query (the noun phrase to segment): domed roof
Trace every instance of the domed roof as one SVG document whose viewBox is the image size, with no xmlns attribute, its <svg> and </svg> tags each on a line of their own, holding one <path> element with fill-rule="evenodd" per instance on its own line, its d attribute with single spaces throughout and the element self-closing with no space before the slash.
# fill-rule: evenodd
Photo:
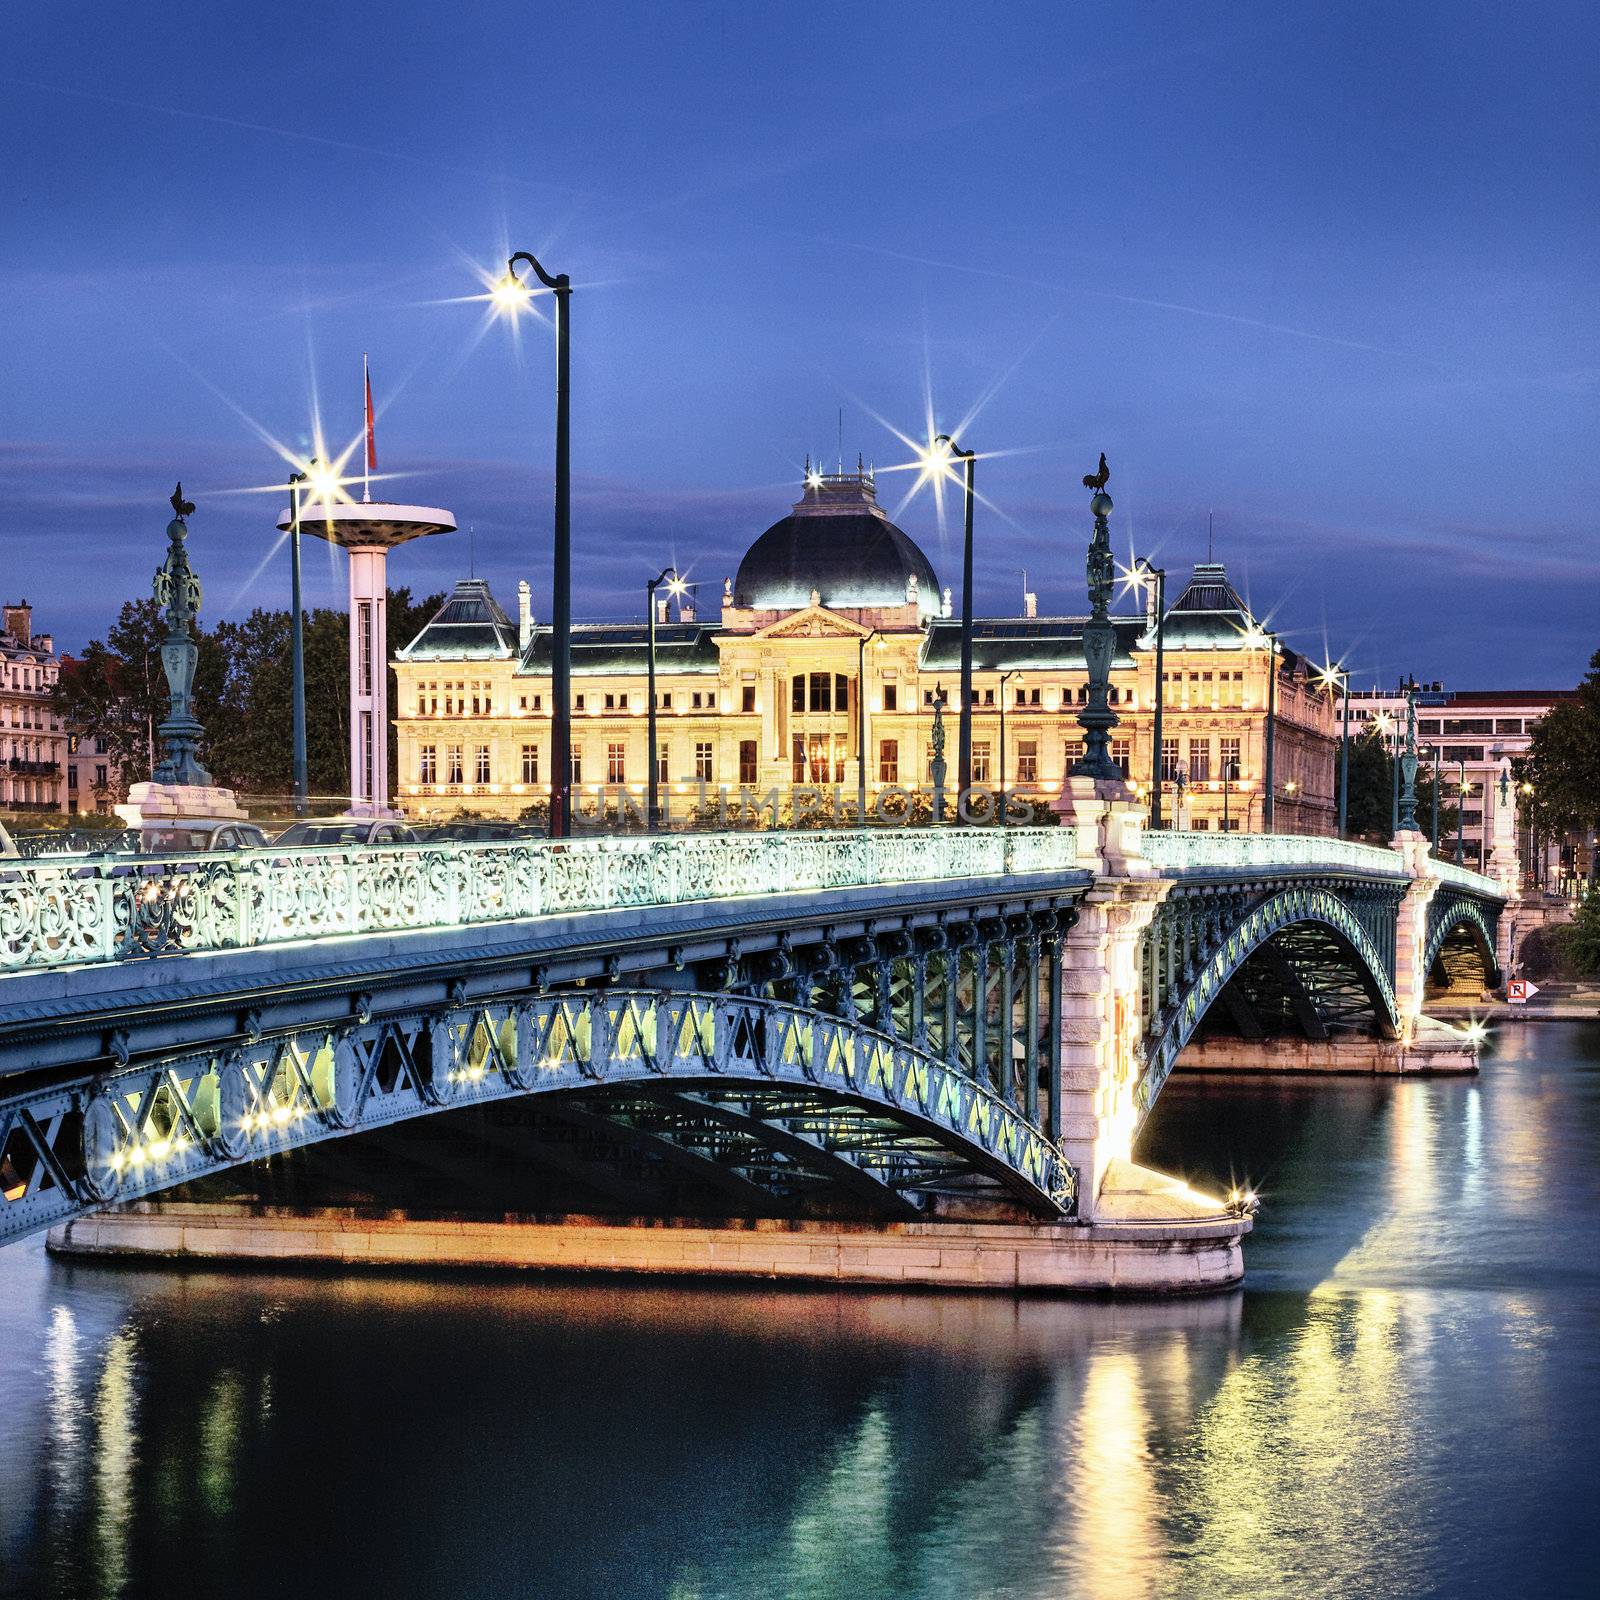
<svg viewBox="0 0 1600 1600">
<path fill-rule="evenodd" d="M 910 538 L 890 522 L 876 502 L 874 481 L 869 473 L 807 476 L 805 493 L 790 514 L 763 533 L 745 553 L 734 581 L 734 605 L 769 612 L 808 607 L 814 590 L 824 606 L 848 610 L 906 605 L 914 595 L 921 617 L 937 616 L 940 603 L 938 580 L 925 555 Z"/>
</svg>

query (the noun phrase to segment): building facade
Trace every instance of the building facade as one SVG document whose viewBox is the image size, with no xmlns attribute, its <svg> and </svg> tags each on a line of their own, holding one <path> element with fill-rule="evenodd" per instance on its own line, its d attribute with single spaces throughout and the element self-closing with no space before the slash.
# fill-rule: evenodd
<svg viewBox="0 0 1600 1600">
<path fill-rule="evenodd" d="M 24 600 L 0 607 L 0 811 L 12 813 L 54 812 L 67 809 L 67 735 L 50 701 L 60 671 L 51 635 L 33 632 L 31 606 Z"/>
<path fill-rule="evenodd" d="M 656 625 L 657 767 L 663 802 L 676 819 L 714 792 L 839 791 L 838 807 L 853 809 L 864 772 L 870 810 L 895 790 L 930 790 L 935 700 L 945 696 L 947 791 L 954 796 L 961 628 L 925 554 L 878 508 L 872 474 L 808 475 L 800 501 L 753 543 L 724 588 L 715 620 L 663 606 Z M 1308 661 L 1274 641 L 1250 613 L 1219 564 L 1203 565 L 1168 608 L 1165 626 L 1162 751 L 1155 751 L 1156 610 L 1117 618 L 1110 700 L 1121 721 L 1111 737 L 1114 757 L 1143 794 L 1160 759 L 1167 819 L 1198 829 L 1263 830 L 1270 763 L 1278 831 L 1333 832 L 1335 816 L 1335 700 Z M 551 631 L 532 625 L 525 584 L 515 625 L 481 579 L 463 580 L 437 615 L 396 657 L 399 803 L 419 819 L 472 812 L 512 818 L 549 798 Z M 1088 695 L 1080 616 L 1040 617 L 1030 595 L 1021 617 L 988 617 L 974 623 L 973 784 L 1033 801 L 1052 801 L 1083 744 L 1076 714 Z M 624 794 L 640 804 L 647 785 L 648 627 L 644 622 L 574 627 L 572 647 L 573 781 L 580 806 Z"/>
<path fill-rule="evenodd" d="M 1510 779 L 1510 762 L 1527 751 L 1534 727 L 1555 703 L 1573 697 L 1573 691 L 1449 690 L 1437 682 L 1418 690 L 1417 738 L 1424 769 L 1439 766 L 1441 798 L 1448 803 L 1459 801 L 1459 828 L 1462 864 L 1486 872 L 1506 865 L 1495 860 L 1497 837 L 1503 850 L 1514 840 L 1521 886 L 1556 886 L 1563 875 L 1563 840 L 1534 837 L 1519 808 L 1517 787 Z M 1406 695 L 1398 689 L 1352 691 L 1350 709 L 1352 739 L 1374 729 L 1392 745 L 1406 732 Z M 1440 854 L 1454 859 L 1456 833 L 1440 840 Z M 1418 816 L 1425 832 L 1432 819 Z M 1567 869 L 1575 865 L 1568 846 Z"/>
</svg>

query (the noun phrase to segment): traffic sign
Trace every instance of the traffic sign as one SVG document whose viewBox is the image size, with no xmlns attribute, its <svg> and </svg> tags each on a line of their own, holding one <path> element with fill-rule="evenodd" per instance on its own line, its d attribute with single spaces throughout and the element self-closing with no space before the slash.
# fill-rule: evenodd
<svg viewBox="0 0 1600 1600">
<path fill-rule="evenodd" d="M 1527 980 L 1513 980 L 1507 984 L 1507 1001 L 1511 1004 L 1524 1004 L 1540 991 L 1538 986 Z"/>
</svg>

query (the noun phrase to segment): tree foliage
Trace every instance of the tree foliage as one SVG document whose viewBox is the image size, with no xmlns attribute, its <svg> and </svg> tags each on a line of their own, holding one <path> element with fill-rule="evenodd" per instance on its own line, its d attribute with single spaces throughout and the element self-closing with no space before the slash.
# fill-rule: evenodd
<svg viewBox="0 0 1600 1600">
<path fill-rule="evenodd" d="M 1385 844 L 1392 838 L 1395 757 L 1389 752 L 1382 734 L 1370 725 L 1364 733 L 1352 740 L 1349 762 L 1348 828 L 1351 836 Z M 1429 762 L 1419 754 L 1416 816 L 1420 832 L 1429 835 L 1432 825 L 1433 779 Z M 1455 828 L 1457 808 L 1450 800 L 1449 772 L 1441 775 L 1440 812 L 1441 851 Z"/>
<path fill-rule="evenodd" d="M 194 695 L 196 713 L 205 730 L 200 756 L 219 784 L 246 794 L 287 794 L 292 781 L 292 657 L 290 612 L 257 609 L 240 621 L 197 628 L 198 659 Z M 109 768 L 121 778 L 119 798 L 131 783 L 149 778 L 151 744 L 160 758 L 159 724 L 167 708 L 167 688 L 158 650 L 166 626 L 153 599 L 126 602 L 104 640 L 95 640 L 63 670 L 55 695 L 55 707 L 72 731 L 105 741 Z M 307 614 L 304 633 L 308 775 L 312 794 L 349 794 L 348 693 L 348 620 L 343 611 L 320 609 Z M 388 655 L 410 640 L 444 601 L 440 594 L 413 601 L 408 588 L 388 592 Z M 390 771 L 394 780 L 395 747 L 391 726 Z M 391 708 L 397 690 L 390 672 Z"/>
<path fill-rule="evenodd" d="M 1512 762 L 1513 775 L 1518 784 L 1532 787 L 1521 799 L 1540 832 L 1550 835 L 1600 828 L 1600 650 L 1596 651 L 1573 700 L 1558 702 L 1535 725 L 1527 752 Z"/>
</svg>

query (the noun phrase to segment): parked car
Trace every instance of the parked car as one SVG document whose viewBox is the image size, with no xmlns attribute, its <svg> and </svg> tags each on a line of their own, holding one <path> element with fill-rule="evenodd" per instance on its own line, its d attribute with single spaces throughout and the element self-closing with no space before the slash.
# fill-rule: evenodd
<svg viewBox="0 0 1600 1600">
<path fill-rule="evenodd" d="M 226 819 L 188 819 L 181 821 L 144 823 L 139 832 L 139 852 L 158 855 L 198 852 L 227 851 L 264 846 L 269 841 L 263 830 L 252 823 Z"/>
<path fill-rule="evenodd" d="M 272 841 L 277 846 L 306 847 L 417 843 L 417 835 L 405 824 L 388 819 L 336 817 L 298 822 L 288 827 Z"/>
<path fill-rule="evenodd" d="M 501 821 L 470 820 L 438 824 L 419 830 L 418 838 L 424 842 L 471 842 L 524 840 L 533 836 L 531 829 L 521 824 Z"/>
</svg>

